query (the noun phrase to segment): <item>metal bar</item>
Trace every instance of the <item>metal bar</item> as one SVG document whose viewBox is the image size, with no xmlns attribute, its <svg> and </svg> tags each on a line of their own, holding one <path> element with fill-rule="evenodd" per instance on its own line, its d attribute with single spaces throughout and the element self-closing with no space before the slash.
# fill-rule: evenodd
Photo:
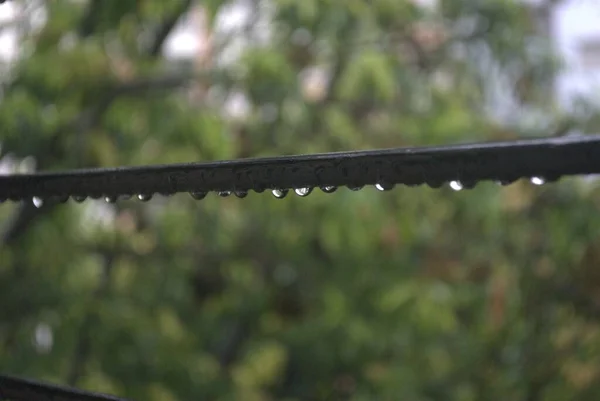
<svg viewBox="0 0 600 401">
<path fill-rule="evenodd" d="M 355 187 L 378 184 L 385 188 L 398 184 L 413 185 L 427 184 L 433 187 L 438 187 L 449 181 L 459 181 L 467 188 L 484 179 L 508 183 L 520 178 L 537 176 L 550 181 L 566 175 L 600 174 L 600 136 L 579 136 L 489 143 L 468 144 L 440 147 L 407 148 L 333 153 L 200 163 L 96 169 L 4 176 L 0 176 L 0 200 L 22 200 L 36 197 L 43 199 L 55 198 L 65 200 L 70 196 L 80 200 L 86 197 L 115 199 L 119 196 L 141 194 L 140 199 L 148 199 L 153 194 L 170 194 L 181 192 L 203 194 L 213 191 L 226 193 L 238 191 L 241 195 L 250 190 L 261 192 L 267 189 L 287 189 L 342 186 Z"/>
<path fill-rule="evenodd" d="M 19 401 L 126 401 L 125 399 L 119 398 L 113 396 L 96 393 L 50 384 L 4 375 L 0 375 L 0 400 Z"/>
</svg>

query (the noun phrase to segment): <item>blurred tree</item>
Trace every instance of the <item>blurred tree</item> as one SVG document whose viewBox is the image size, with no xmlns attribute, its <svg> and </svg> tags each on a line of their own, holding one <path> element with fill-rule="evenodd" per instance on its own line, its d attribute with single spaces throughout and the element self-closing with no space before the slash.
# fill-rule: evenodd
<svg viewBox="0 0 600 401">
<path fill-rule="evenodd" d="M 502 188 L 487 183 L 457 194 L 449 189 L 401 188 L 381 194 L 370 188 L 278 200 L 267 194 L 252 194 L 243 200 L 210 196 L 200 202 L 186 196 L 106 204 L 98 199 L 64 205 L 3 204 L 0 210 L 0 370 L 143 400 L 313 399 L 392 400 L 588 400 L 600 397 L 600 330 L 598 204 L 600 188 L 590 179 L 573 179 L 540 188 L 521 182 Z M 569 119 L 557 110 L 549 92 L 555 68 L 543 20 L 548 2 L 533 6 L 513 1 L 287 0 L 223 2 L 214 0 L 74 1 L 15 1 L 24 18 L 18 29 L 18 58 L 4 65 L 0 118 L 3 170 L 20 171 L 209 160 L 252 156 L 434 144 L 549 134 Z M 163 56 L 164 44 L 178 23 L 190 16 L 206 23 L 203 48 L 197 59 L 187 64 Z M 248 11 L 249 19 L 235 31 L 223 31 L 218 23 L 232 7 Z"/>
</svg>

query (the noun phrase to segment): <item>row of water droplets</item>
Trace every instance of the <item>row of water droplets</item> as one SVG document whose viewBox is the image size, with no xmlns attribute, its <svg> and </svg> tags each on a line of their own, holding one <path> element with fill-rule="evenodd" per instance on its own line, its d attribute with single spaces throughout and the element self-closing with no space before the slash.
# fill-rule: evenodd
<svg viewBox="0 0 600 401">
<path fill-rule="evenodd" d="M 457 180 L 454 180 L 449 183 L 450 188 L 456 191 L 473 188 L 475 186 L 475 182 L 467 184 Z M 307 196 L 312 192 L 313 188 L 307 187 L 303 188 L 298 188 L 293 190 L 297 195 L 302 197 Z M 395 185 L 386 183 L 378 183 L 373 186 L 378 190 L 383 191 L 389 191 L 393 189 Z M 272 192 L 276 198 L 283 198 L 288 194 L 289 190 L 285 189 L 274 189 Z M 535 185 L 539 186 L 545 184 L 546 180 L 542 177 L 536 177 L 531 177 L 530 182 Z M 324 186 L 319 188 L 326 193 L 332 193 L 337 190 L 337 186 Z M 353 191 L 357 191 L 363 188 L 363 186 L 353 186 L 349 185 L 348 188 Z M 498 184 L 503 185 L 508 185 L 515 181 L 499 181 Z"/>
<path fill-rule="evenodd" d="M 449 181 L 450 188 L 456 191 L 460 191 L 464 189 L 469 189 L 474 187 L 474 183 L 464 183 L 457 180 Z M 218 191 L 217 195 L 221 197 L 228 197 L 232 194 L 239 198 L 244 198 L 248 195 L 248 191 L 244 190 L 227 191 Z M 293 192 L 300 197 L 305 197 L 311 194 L 314 188 L 310 187 L 301 187 L 293 189 Z M 120 196 L 105 196 L 104 199 L 106 203 L 114 203 L 120 200 L 129 200 L 133 195 L 122 195 Z M 275 198 L 282 199 L 286 197 L 290 191 L 289 189 L 273 189 L 272 193 Z M 380 191 L 388 191 L 394 188 L 394 184 L 378 183 L 373 186 Z M 193 191 L 189 194 L 196 200 L 203 200 L 208 194 L 208 192 L 202 191 Z M 38 208 L 42 207 L 44 203 L 44 198 L 35 196 L 32 200 L 33 205 Z M 541 177 L 531 177 L 530 182 L 535 185 L 542 185 L 546 183 L 545 179 Z M 321 191 L 325 193 L 333 193 L 339 188 L 335 186 L 320 186 Z M 144 202 L 150 201 L 154 196 L 151 194 L 137 194 L 137 199 Z M 86 200 L 86 196 L 75 195 L 70 197 L 76 202 L 80 203 Z M 348 188 L 353 191 L 361 190 L 363 186 L 355 186 L 349 185 Z M 69 197 L 66 196 L 55 199 L 61 203 L 68 201 Z M 501 181 L 497 184 L 504 185 L 508 185 L 514 181 Z M 164 194 L 168 196 L 173 194 Z"/>
<path fill-rule="evenodd" d="M 457 180 L 449 181 L 449 187 L 455 191 L 460 191 L 464 189 L 470 189 L 476 186 L 474 182 L 465 183 Z M 528 179 L 532 184 L 538 186 L 544 185 L 547 181 L 544 177 L 535 176 Z M 507 181 L 496 181 L 497 184 L 504 186 L 508 185 L 514 182 L 516 180 L 509 180 Z"/>
</svg>

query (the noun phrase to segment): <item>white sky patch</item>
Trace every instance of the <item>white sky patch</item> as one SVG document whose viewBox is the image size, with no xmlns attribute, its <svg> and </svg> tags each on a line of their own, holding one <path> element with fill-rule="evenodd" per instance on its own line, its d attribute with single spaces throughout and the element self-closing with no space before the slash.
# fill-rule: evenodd
<svg viewBox="0 0 600 401">
<path fill-rule="evenodd" d="M 17 37 L 16 37 L 15 31 L 11 30 L 7 32 L 0 33 L 0 59 L 3 61 L 10 61 L 14 59 L 16 55 L 16 47 L 15 45 Z"/>
<path fill-rule="evenodd" d="M 12 2 L 8 2 L 0 6 L 0 23 L 4 23 L 10 21 L 15 17 L 17 13 L 16 6 Z"/>
<path fill-rule="evenodd" d="M 4 61 L 10 61 L 16 56 L 16 42 L 17 36 L 15 30 L 11 28 L 3 28 L 3 26 L 9 24 L 17 17 L 18 11 L 15 5 L 10 2 L 0 5 L 0 30 L 0 59 Z"/>
<path fill-rule="evenodd" d="M 203 22 L 197 15 L 189 14 L 186 18 L 182 18 L 176 26 L 165 43 L 163 51 L 165 57 L 175 59 L 189 59 L 195 57 L 209 45 L 199 32 L 203 27 Z"/>
<path fill-rule="evenodd" d="M 188 18 L 183 18 L 174 30 L 165 44 L 164 53 L 166 57 L 176 59 L 187 59 L 194 58 L 206 51 L 209 47 L 207 31 L 206 22 L 202 20 L 197 12 L 189 14 Z M 220 37 L 239 34 L 239 30 L 246 24 L 251 14 L 250 10 L 246 5 L 239 3 L 234 3 L 223 6 L 222 9 L 216 17 L 215 24 L 215 36 Z M 242 51 L 237 45 L 235 53 Z"/>
<path fill-rule="evenodd" d="M 224 33 L 229 33 L 234 32 L 244 25 L 250 17 L 251 11 L 248 7 L 243 4 L 234 4 L 236 3 L 223 6 L 216 18 L 215 24 L 219 32 Z"/>
<path fill-rule="evenodd" d="M 183 26 L 176 29 L 165 44 L 165 48 L 164 53 L 167 58 L 179 59 L 184 58 L 192 58 L 199 53 L 202 45 L 201 41 L 198 35 L 187 27 Z"/>
<path fill-rule="evenodd" d="M 563 105 L 568 106 L 572 99 L 577 95 L 593 96 L 600 86 L 600 65 L 591 68 L 582 62 L 581 46 L 584 41 L 600 41 L 600 2 L 588 0 L 566 0 L 555 8 L 552 17 L 552 23 L 553 33 L 556 49 L 563 58 L 565 69 L 557 78 L 557 96 Z"/>
</svg>

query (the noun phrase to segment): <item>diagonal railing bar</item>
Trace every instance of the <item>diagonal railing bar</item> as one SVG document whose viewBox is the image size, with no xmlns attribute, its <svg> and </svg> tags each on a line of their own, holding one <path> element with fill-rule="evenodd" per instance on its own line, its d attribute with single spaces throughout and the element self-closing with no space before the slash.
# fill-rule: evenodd
<svg viewBox="0 0 600 401">
<path fill-rule="evenodd" d="M 396 183 L 410 186 L 424 184 L 435 187 L 454 181 L 467 189 L 480 181 L 491 180 L 506 184 L 521 178 L 537 177 L 539 181 L 553 181 L 563 176 L 596 174 L 600 173 L 600 136 L 570 136 L 516 141 L 467 144 L 439 147 L 426 147 L 360 151 L 180 164 L 95 169 L 0 176 L 0 200 L 29 200 L 36 197 L 41 201 L 52 199 L 65 201 L 70 197 L 79 201 L 89 197 L 114 201 L 122 197 L 136 195 L 142 200 L 149 200 L 154 193 L 168 195 L 180 192 L 188 192 L 198 199 L 210 192 L 216 192 L 224 196 L 234 193 L 243 198 L 251 189 L 259 193 L 270 188 L 276 196 L 290 189 L 303 196 L 317 186 L 330 193 L 337 187 L 344 186 L 354 189 L 367 185 L 375 185 L 380 189 L 391 189 Z"/>
<path fill-rule="evenodd" d="M 4 375 L 0 375 L 0 400 L 5 401 L 128 401 L 124 399 L 108 395 L 80 390 L 72 388 L 25 379 Z"/>
</svg>

